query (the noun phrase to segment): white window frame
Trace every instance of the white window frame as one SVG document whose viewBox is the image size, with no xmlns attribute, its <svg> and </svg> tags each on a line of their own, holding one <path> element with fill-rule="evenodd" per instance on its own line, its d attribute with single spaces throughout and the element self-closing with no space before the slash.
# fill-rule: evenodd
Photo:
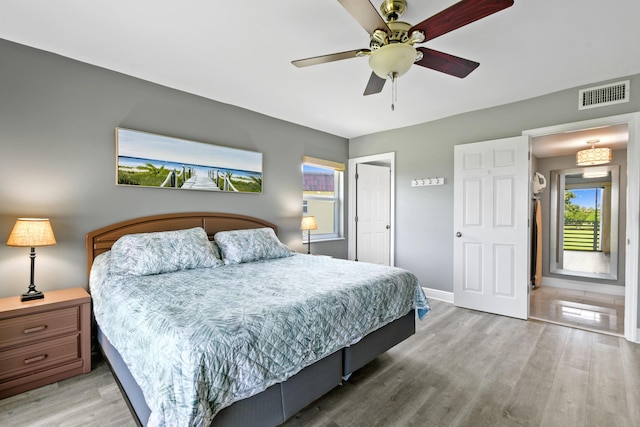
<svg viewBox="0 0 640 427">
<path fill-rule="evenodd" d="M 305 208 L 307 200 L 334 200 L 334 229 L 332 233 L 327 233 L 317 234 L 311 233 L 311 242 L 335 240 L 339 240 L 344 238 L 344 179 L 345 164 L 307 156 L 303 156 L 302 167 L 304 177 L 304 165 L 307 165 L 326 169 L 330 169 L 334 171 L 334 195 L 332 198 L 328 196 L 316 196 L 303 193 L 303 215 L 306 215 Z M 303 243 L 307 245 L 307 231 L 303 232 Z"/>
</svg>

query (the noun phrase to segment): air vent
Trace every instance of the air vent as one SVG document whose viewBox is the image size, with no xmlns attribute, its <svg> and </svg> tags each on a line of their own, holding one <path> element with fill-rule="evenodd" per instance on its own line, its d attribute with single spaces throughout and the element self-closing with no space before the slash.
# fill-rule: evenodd
<svg viewBox="0 0 640 427">
<path fill-rule="evenodd" d="M 630 94 L 630 80 L 610 84 L 579 90 L 579 110 L 604 106 L 621 103 L 628 102 Z"/>
</svg>

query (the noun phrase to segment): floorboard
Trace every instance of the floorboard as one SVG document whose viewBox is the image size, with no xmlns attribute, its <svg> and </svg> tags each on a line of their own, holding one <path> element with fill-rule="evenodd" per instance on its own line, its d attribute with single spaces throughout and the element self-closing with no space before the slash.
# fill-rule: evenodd
<svg viewBox="0 0 640 427">
<path fill-rule="evenodd" d="M 622 338 L 530 320 L 525 321 L 463 309 L 441 301 L 431 300 L 433 311 L 417 324 L 417 333 L 357 372 L 346 382 L 304 409 L 284 424 L 288 427 L 433 426 L 636 426 L 640 417 L 640 345 L 627 342 Z M 91 373 L 66 380 L 0 401 L 0 425 L 23 426 L 135 426 L 132 417 L 106 364 L 100 360 Z"/>
</svg>

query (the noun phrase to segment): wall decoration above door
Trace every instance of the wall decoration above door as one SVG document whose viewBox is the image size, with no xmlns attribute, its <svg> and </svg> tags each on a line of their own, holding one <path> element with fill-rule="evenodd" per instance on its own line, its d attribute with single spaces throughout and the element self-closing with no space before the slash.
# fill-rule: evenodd
<svg viewBox="0 0 640 427">
<path fill-rule="evenodd" d="M 221 192 L 261 193 L 263 176 L 262 167 L 262 153 L 226 147 L 205 143 L 121 128 L 116 128 L 116 147 L 117 185 L 165 188 Z"/>
</svg>

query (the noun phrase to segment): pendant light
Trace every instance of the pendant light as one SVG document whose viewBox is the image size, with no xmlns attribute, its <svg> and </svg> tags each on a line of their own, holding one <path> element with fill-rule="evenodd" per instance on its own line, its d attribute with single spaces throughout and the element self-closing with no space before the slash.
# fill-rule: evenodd
<svg viewBox="0 0 640 427">
<path fill-rule="evenodd" d="M 599 139 L 595 139 L 587 141 L 587 144 L 591 144 L 591 148 L 583 150 L 577 152 L 576 157 L 576 164 L 579 166 L 588 166 L 599 165 L 609 163 L 612 159 L 612 152 L 610 148 L 603 147 L 601 148 L 595 148 L 595 144 L 599 143 Z"/>
</svg>

